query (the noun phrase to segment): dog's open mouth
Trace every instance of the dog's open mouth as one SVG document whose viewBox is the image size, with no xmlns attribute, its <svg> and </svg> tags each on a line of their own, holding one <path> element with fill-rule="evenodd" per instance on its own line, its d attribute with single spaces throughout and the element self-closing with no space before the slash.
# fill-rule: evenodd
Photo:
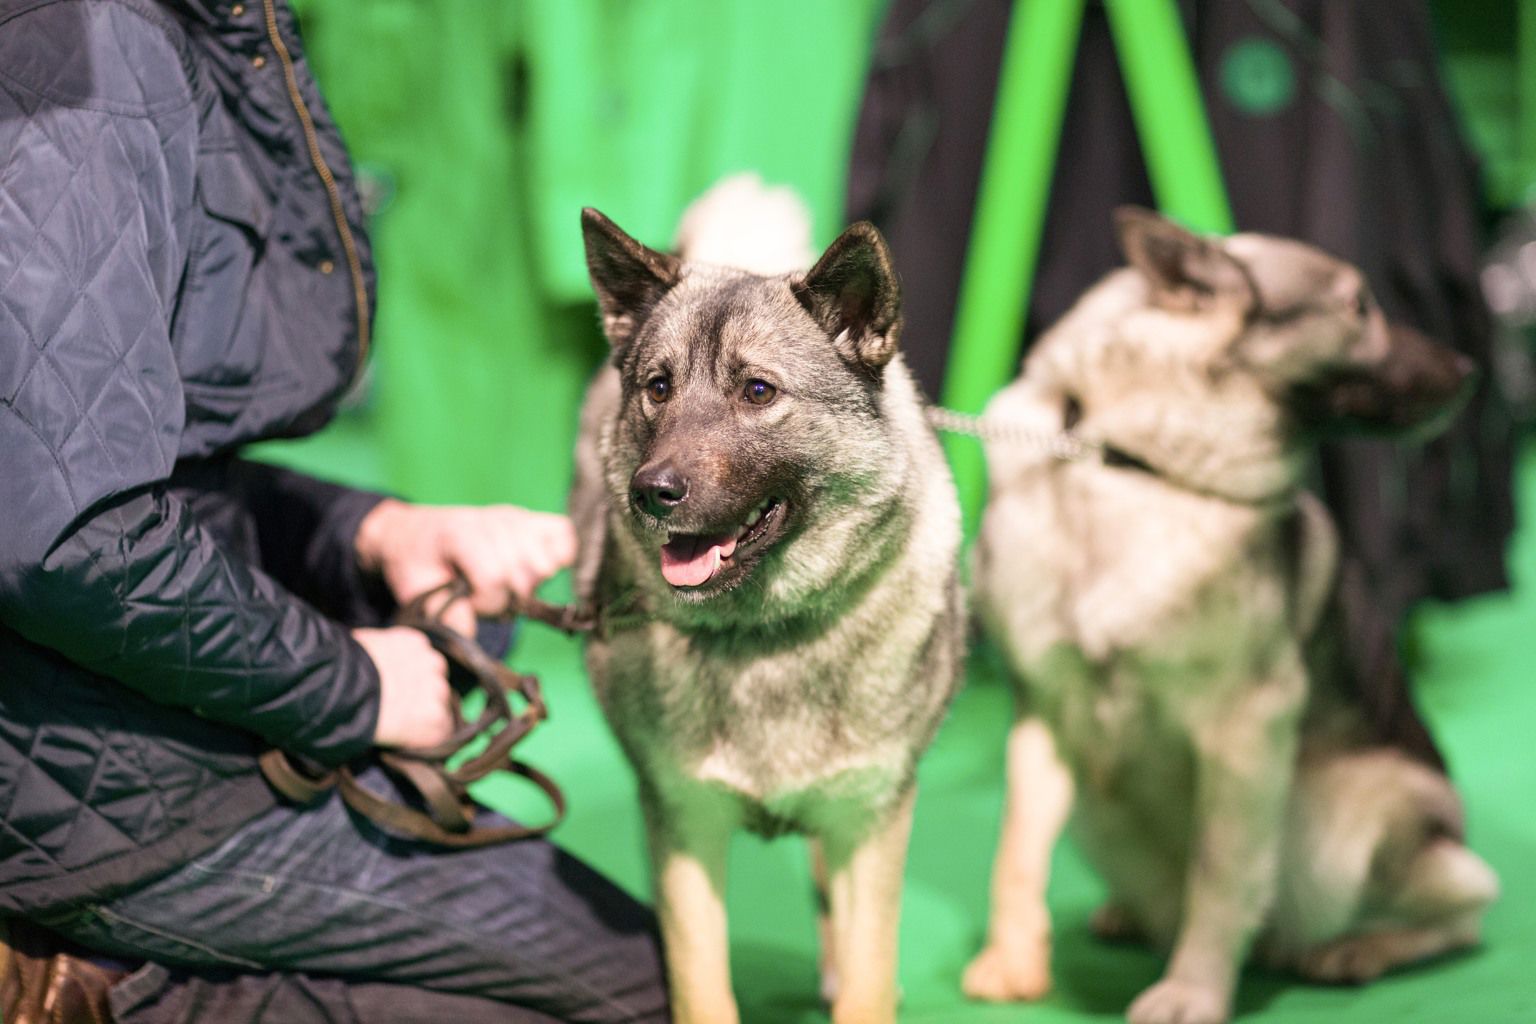
<svg viewBox="0 0 1536 1024">
<path fill-rule="evenodd" d="M 763 548 L 771 530 L 783 518 L 784 502 L 770 497 L 754 508 L 734 531 L 720 534 L 672 534 L 660 550 L 660 564 L 663 577 L 675 588 L 699 588 L 727 582 L 736 572 L 743 571 L 750 555 Z"/>
</svg>

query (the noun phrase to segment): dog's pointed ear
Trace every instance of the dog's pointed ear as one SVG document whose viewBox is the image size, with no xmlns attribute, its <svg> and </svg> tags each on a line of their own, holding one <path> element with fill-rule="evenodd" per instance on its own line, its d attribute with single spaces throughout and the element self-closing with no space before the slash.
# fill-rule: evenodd
<svg viewBox="0 0 1536 1024">
<path fill-rule="evenodd" d="M 810 270 L 790 283 L 799 302 L 833 339 L 843 357 L 857 362 L 871 370 L 878 370 L 888 364 L 897 351 L 901 323 L 900 290 L 888 248 L 878 230 L 869 222 L 859 222 L 846 229 L 830 246 Z"/>
<path fill-rule="evenodd" d="M 1208 309 L 1218 305 L 1236 307 L 1246 314 L 1258 307 L 1259 296 L 1251 274 L 1241 262 L 1225 250 L 1218 239 L 1200 236 L 1155 212 L 1135 206 L 1121 206 L 1114 213 L 1120 247 L 1127 261 L 1150 283 L 1154 303 L 1162 308 L 1182 312 Z"/>
<path fill-rule="evenodd" d="M 599 211 L 589 207 L 582 210 L 582 228 L 589 274 L 599 302 L 605 332 L 615 351 L 623 350 L 653 307 L 678 280 L 681 263 L 678 257 L 651 249 L 632 238 Z"/>
</svg>

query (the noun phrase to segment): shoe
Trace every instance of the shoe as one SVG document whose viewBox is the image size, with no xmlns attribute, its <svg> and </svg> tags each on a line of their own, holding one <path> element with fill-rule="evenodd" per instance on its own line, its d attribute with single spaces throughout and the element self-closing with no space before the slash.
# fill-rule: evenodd
<svg viewBox="0 0 1536 1024">
<path fill-rule="evenodd" d="M 107 968 L 86 959 L 59 937 L 41 927 L 17 918 L 0 920 L 0 1018 L 7 1024 L 110 1024 L 112 1018 L 107 997 L 109 988 L 126 975 L 126 971 Z"/>
</svg>

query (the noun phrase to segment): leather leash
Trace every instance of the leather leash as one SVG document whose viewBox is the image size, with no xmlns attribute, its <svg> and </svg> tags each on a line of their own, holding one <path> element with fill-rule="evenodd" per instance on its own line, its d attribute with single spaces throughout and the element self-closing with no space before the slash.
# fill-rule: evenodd
<svg viewBox="0 0 1536 1024">
<path fill-rule="evenodd" d="M 564 818 L 566 807 L 562 792 L 550 777 L 511 755 L 513 748 L 549 715 L 536 677 L 513 672 L 487 655 L 475 642 L 444 625 L 440 616 L 448 606 L 469 596 L 469 583 L 458 576 L 414 599 L 400 609 L 395 623 L 421 630 L 450 664 L 450 680 L 462 697 L 478 689 L 485 697 L 485 705 L 474 721 L 464 721 L 455 706 L 456 728 L 445 742 L 428 749 L 376 749 L 370 756 L 398 783 L 418 796 L 424 810 L 379 796 L 359 783 L 352 764 L 329 770 L 305 758 L 274 749 L 259 758 L 262 773 L 278 792 L 302 806 L 320 801 L 334 787 L 350 807 L 393 835 L 463 849 L 545 835 Z M 554 809 L 552 820 L 542 825 L 474 826 L 475 807 L 466 787 L 498 769 L 528 779 L 548 797 Z M 520 603 L 512 614 L 532 618 L 568 633 L 594 630 L 597 616 L 587 611 L 530 599 Z M 488 736 L 485 748 L 451 769 L 447 763 L 469 744 Z M 523 710 L 513 711 L 513 696 L 522 699 Z"/>
</svg>

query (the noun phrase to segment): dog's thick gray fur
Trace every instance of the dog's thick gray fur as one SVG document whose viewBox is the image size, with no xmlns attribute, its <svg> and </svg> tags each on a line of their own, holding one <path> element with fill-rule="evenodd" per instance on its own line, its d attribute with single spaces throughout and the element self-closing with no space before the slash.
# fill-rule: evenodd
<svg viewBox="0 0 1536 1024">
<path fill-rule="evenodd" d="M 954 488 L 916 387 L 898 352 L 900 294 L 884 243 L 867 223 L 848 228 L 811 269 L 767 276 L 647 249 L 594 210 L 583 215 L 589 265 L 614 357 L 592 385 L 583 415 L 572 509 L 581 537 L 577 590 L 605 610 L 605 626 L 587 645 L 587 666 L 607 718 L 636 772 L 647 825 L 677 1021 L 728 1024 L 737 1017 L 729 983 L 722 889 L 727 836 L 736 828 L 805 834 L 820 846 L 830 914 L 823 928 L 824 959 L 836 1022 L 894 1020 L 896 922 L 916 763 L 935 732 L 960 676 L 964 619 L 954 566 L 960 535 Z"/>
<path fill-rule="evenodd" d="M 1009 741 L 1009 798 L 994 880 L 989 944 L 966 971 L 965 989 L 983 999 L 1037 998 L 1050 984 L 1045 882 L 1051 847 L 1075 800 L 1074 833 L 1110 889 L 1094 925 L 1105 934 L 1142 937 L 1172 954 L 1166 974 L 1129 1008 L 1133 1024 L 1215 1024 L 1228 1018 L 1239 969 L 1248 954 L 1319 980 L 1363 981 L 1395 966 L 1472 943 L 1497 885 L 1490 869 L 1462 843 L 1462 806 L 1401 690 L 1382 699 L 1349 665 L 1338 644 L 1348 619 L 1334 524 L 1302 486 L 1316 437 L 1348 421 L 1389 430 L 1410 430 L 1451 411 L 1468 369 L 1452 352 L 1387 324 L 1357 269 L 1298 242 L 1255 235 L 1206 240 L 1143 210 L 1121 213 L 1121 242 L 1131 265 L 1100 282 L 1032 350 L 1021 377 L 991 402 L 987 415 L 1034 431 L 1070 430 L 1107 446 L 1103 457 L 1067 463 L 1007 443 L 988 447 L 991 489 L 978 546 L 977 606 L 1019 685 L 1020 715 Z"/>
</svg>

